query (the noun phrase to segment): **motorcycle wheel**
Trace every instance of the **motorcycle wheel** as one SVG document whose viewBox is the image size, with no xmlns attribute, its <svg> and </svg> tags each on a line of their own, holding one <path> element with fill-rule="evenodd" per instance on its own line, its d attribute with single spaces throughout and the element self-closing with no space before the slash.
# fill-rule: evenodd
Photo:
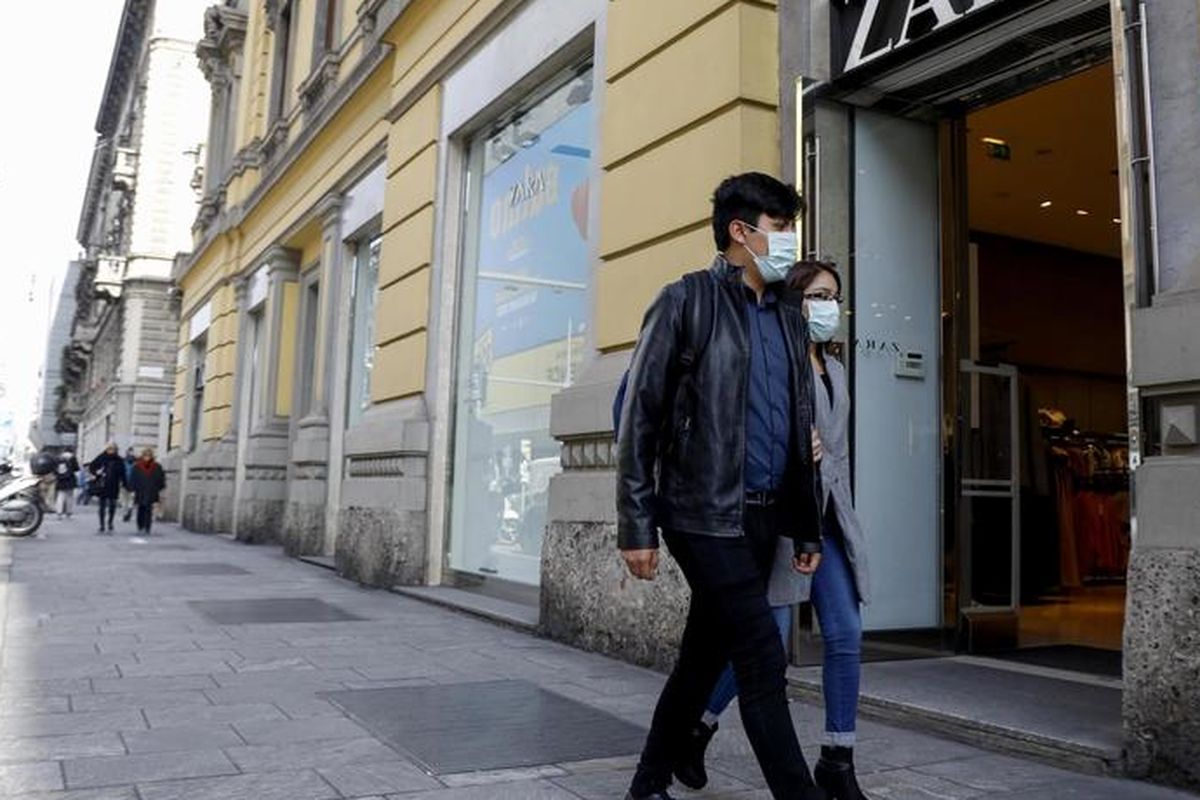
<svg viewBox="0 0 1200 800">
<path fill-rule="evenodd" d="M 5 534 L 15 537 L 23 537 L 28 536 L 37 531 L 43 521 L 44 513 L 40 505 L 36 503 L 31 503 L 28 508 L 28 512 L 24 521 L 18 525 L 7 525 L 0 528 Z"/>
</svg>

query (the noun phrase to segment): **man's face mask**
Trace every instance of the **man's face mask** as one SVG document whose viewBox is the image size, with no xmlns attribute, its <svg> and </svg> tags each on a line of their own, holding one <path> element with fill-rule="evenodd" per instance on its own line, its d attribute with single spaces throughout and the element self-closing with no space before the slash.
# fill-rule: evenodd
<svg viewBox="0 0 1200 800">
<path fill-rule="evenodd" d="M 798 249 L 798 240 L 796 232 L 774 232 L 764 231 L 753 225 L 743 222 L 747 227 L 765 235 L 768 241 L 768 252 L 764 257 L 754 253 L 747 245 L 743 245 L 753 258 L 760 274 L 765 283 L 777 283 L 785 280 L 796 261 Z"/>
</svg>

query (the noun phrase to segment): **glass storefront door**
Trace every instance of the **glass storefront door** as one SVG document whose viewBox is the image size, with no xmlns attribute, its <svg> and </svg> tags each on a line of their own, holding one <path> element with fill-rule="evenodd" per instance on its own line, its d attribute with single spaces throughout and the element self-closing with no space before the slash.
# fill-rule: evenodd
<svg viewBox="0 0 1200 800">
<path fill-rule="evenodd" d="M 551 396 L 572 385 L 580 370 L 589 338 L 591 270 L 588 211 L 594 148 L 592 69 L 587 65 L 560 76 L 535 97 L 478 135 L 470 144 L 455 405 L 454 471 L 448 563 L 452 570 L 534 586 L 540 582 L 540 557 L 550 478 L 560 470 L 560 448 L 549 432 Z"/>
</svg>

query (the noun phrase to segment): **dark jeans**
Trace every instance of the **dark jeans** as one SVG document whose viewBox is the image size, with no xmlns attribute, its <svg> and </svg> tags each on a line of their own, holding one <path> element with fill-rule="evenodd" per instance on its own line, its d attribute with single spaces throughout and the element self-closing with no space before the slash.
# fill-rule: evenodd
<svg viewBox="0 0 1200 800">
<path fill-rule="evenodd" d="M 138 530 L 150 534 L 153 520 L 153 504 L 145 505 L 139 504 L 137 507 L 137 526 Z"/>
<path fill-rule="evenodd" d="M 668 787 L 679 744 L 685 742 L 688 730 L 701 716 L 712 689 L 727 663 L 732 662 L 739 689 L 739 701 L 744 728 L 774 798 L 794 798 L 813 783 L 794 730 L 786 696 L 786 655 L 765 593 L 781 524 L 778 507 L 746 506 L 745 537 L 711 537 L 666 531 L 665 538 L 691 589 L 692 599 L 678 659 L 659 699 L 632 787 L 634 794 L 645 795 Z"/>
<path fill-rule="evenodd" d="M 99 498 L 99 510 L 100 526 L 102 530 L 106 528 L 111 531 L 112 527 L 117 505 L 117 498 L 112 498 L 101 496 Z"/>
</svg>

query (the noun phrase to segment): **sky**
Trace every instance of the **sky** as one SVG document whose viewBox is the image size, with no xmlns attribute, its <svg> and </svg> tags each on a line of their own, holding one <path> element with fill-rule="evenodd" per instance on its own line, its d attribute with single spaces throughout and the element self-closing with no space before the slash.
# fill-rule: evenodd
<svg viewBox="0 0 1200 800">
<path fill-rule="evenodd" d="M 6 3 L 5 28 L 19 34 L 8 37 L 0 53 L 0 105 L 4 110 L 5 124 L 0 125 L 0 241 L 4 250 L 0 298 L 0 438 L 9 420 L 23 442 L 34 414 L 39 389 L 39 370 L 45 358 L 48 323 L 68 262 L 80 254 L 75 235 L 96 136 L 94 128 L 124 0 L 61 0 L 55 3 Z"/>
</svg>

